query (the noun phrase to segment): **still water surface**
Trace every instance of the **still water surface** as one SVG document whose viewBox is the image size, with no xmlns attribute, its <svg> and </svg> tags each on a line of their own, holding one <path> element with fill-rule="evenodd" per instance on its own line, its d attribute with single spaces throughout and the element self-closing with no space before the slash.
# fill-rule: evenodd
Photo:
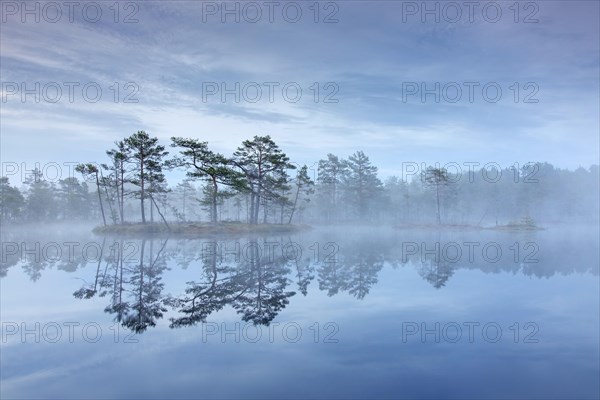
<svg viewBox="0 0 600 400">
<path fill-rule="evenodd" d="M 511 398 L 599 398 L 600 328 L 599 241 L 597 227 L 556 226 L 540 232 L 445 232 L 380 229 L 318 229 L 288 236 L 184 240 L 173 238 L 125 239 L 93 236 L 88 229 L 3 231 L 0 272 L 2 337 L 0 398 L 316 398 Z"/>
</svg>

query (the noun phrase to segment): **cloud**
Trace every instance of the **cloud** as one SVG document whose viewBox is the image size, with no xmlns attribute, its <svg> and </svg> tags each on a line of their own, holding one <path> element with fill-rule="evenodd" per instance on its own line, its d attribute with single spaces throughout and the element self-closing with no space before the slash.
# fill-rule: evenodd
<svg viewBox="0 0 600 400">
<path fill-rule="evenodd" d="M 24 103 L 19 95 L 5 97 L 7 87 L 3 86 L 2 120 L 2 157 L 32 162 L 31 157 L 100 158 L 114 140 L 143 128 L 165 139 L 174 134 L 200 136 L 222 151 L 231 152 L 243 139 L 267 132 L 287 146 L 290 154 L 303 158 L 299 162 L 313 163 L 328 152 L 350 153 L 360 147 L 386 171 L 394 170 L 399 157 L 417 156 L 430 163 L 450 157 L 456 160 L 500 158 L 509 164 L 530 154 L 566 168 L 598 163 L 598 81 L 599 67 L 597 2 L 538 2 L 537 23 L 522 22 L 532 10 L 521 9 L 516 24 L 514 11 L 504 7 L 502 20 L 491 24 L 476 14 L 473 24 L 464 18 L 457 23 L 422 23 L 419 15 L 404 22 L 401 3 L 379 2 L 338 2 L 338 10 L 321 8 L 316 24 L 314 11 L 305 7 L 301 21 L 290 24 L 276 11 L 273 24 L 264 19 L 256 23 L 222 23 L 219 16 L 205 15 L 202 3 L 141 3 L 134 24 L 114 23 L 108 16 L 96 24 L 80 20 L 72 23 L 63 18 L 59 23 L 21 23 L 17 18 L 2 24 L 1 57 L 3 82 L 24 83 L 29 90 L 35 83 L 64 82 L 97 83 L 102 89 L 102 100 L 92 104 L 79 93 L 74 102 L 66 101 L 66 91 L 58 104 L 36 103 L 29 94 Z M 235 95 L 206 97 L 206 84 L 212 82 L 229 87 L 279 82 L 274 102 L 264 96 L 254 104 L 242 93 L 240 102 L 232 100 Z M 439 103 L 434 94 L 406 96 L 407 83 L 443 88 L 453 82 L 463 89 L 461 100 L 452 104 L 442 92 Z M 296 103 L 286 100 L 278 90 L 290 81 L 302 86 L 302 99 Z M 497 83 L 502 89 L 502 98 L 497 104 L 484 100 L 481 89 L 486 83 Z M 478 82 L 474 102 L 469 101 L 465 82 Z M 522 102 L 532 92 L 530 84 L 536 84 L 538 104 Z M 45 151 L 31 151 L 21 138 L 30 137 Z M 339 23 L 323 24 L 324 13 L 333 12 Z M 124 97 L 133 94 L 138 103 L 124 103 Z M 323 102 L 328 95 L 339 102 Z M 95 146 L 86 148 L 86 139 Z"/>
</svg>

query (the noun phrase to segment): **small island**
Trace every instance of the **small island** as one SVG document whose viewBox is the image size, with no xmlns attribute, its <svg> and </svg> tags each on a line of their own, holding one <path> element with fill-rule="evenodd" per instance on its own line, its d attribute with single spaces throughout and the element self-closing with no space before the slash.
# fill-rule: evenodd
<svg viewBox="0 0 600 400">
<path fill-rule="evenodd" d="M 459 224 L 410 224 L 398 225 L 394 227 L 395 229 L 406 230 L 431 230 L 440 231 L 444 230 L 455 231 L 471 231 L 486 230 L 509 231 L 536 231 L 545 230 L 545 228 L 538 226 L 532 218 L 527 215 L 518 221 L 511 221 L 506 224 L 499 224 L 489 227 L 479 225 Z"/>
<path fill-rule="evenodd" d="M 130 223 L 101 226 L 94 228 L 93 232 L 98 235 L 119 236 L 135 237 L 153 235 L 159 235 L 200 238 L 201 237 L 222 235 L 226 236 L 243 235 L 265 235 L 288 234 L 306 231 L 311 229 L 310 225 L 298 224 L 250 224 L 239 222 L 222 222 L 216 223 L 184 222 L 166 224 L 162 223 Z"/>
<path fill-rule="evenodd" d="M 441 224 L 408 224 L 398 225 L 394 226 L 394 229 L 403 230 L 428 230 L 439 231 L 443 230 L 458 231 L 464 231 L 483 230 L 488 228 L 476 225 L 460 224 Z"/>
<path fill-rule="evenodd" d="M 545 230 L 545 228 L 538 226 L 532 218 L 528 216 L 524 216 L 520 221 L 511 221 L 507 224 L 497 225 L 489 229 L 497 230 L 506 231 L 534 231 Z"/>
</svg>

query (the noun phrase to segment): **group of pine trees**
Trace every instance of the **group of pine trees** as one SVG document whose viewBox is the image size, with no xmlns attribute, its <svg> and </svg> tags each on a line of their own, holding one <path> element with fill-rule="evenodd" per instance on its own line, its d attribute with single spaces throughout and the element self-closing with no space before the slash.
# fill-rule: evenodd
<svg viewBox="0 0 600 400">
<path fill-rule="evenodd" d="M 246 140 L 229 158 L 208 148 L 208 143 L 193 138 L 171 137 L 171 147 L 176 148 L 176 154 L 171 157 L 165 147 L 144 131 L 139 131 L 123 140 L 115 142 L 115 148 L 105 151 L 109 162 L 104 164 L 88 163 L 76 165 L 75 171 L 83 176 L 82 183 L 75 176 L 59 181 L 61 189 L 57 191 L 56 184 L 45 181 L 42 173 L 36 168 L 25 183 L 25 190 L 10 186 L 8 178 L 3 177 L 0 201 L 2 219 L 6 221 L 18 221 L 22 220 L 41 221 L 77 218 L 82 219 L 98 216 L 104 225 L 140 221 L 144 223 L 155 221 L 155 212 L 166 225 L 169 219 L 186 220 L 202 219 L 197 209 L 199 204 L 208 215 L 209 222 L 216 223 L 220 218 L 220 208 L 226 200 L 233 199 L 238 209 L 238 220 L 242 220 L 241 209 L 246 206 L 246 221 L 253 224 L 271 222 L 275 213 L 279 223 L 291 223 L 296 211 L 306 203 L 314 185 L 308 174 L 308 167 L 297 168 L 269 136 L 256 136 L 251 140 Z M 171 169 L 184 169 L 188 178 L 173 189 L 168 187 L 164 172 Z M 72 207 L 73 199 L 78 199 L 86 209 L 76 215 L 72 213 L 80 207 Z M 194 180 L 204 182 L 199 194 L 193 184 Z M 63 197 L 63 186 L 72 191 L 73 195 Z M 138 201 L 137 211 L 130 206 L 133 201 Z M 89 192 L 88 183 L 95 189 L 95 193 Z"/>
<path fill-rule="evenodd" d="M 439 167 L 427 167 L 411 180 L 392 175 L 383 182 L 378 178 L 378 169 L 361 150 L 344 159 L 331 153 L 314 165 L 297 167 L 269 136 L 259 136 L 243 141 L 230 157 L 211 150 L 206 142 L 193 138 L 171 137 L 172 152 L 144 131 L 138 132 L 116 143 L 106 153 L 108 162 L 79 164 L 75 169 L 82 179 L 73 176 L 54 182 L 48 182 L 37 168 L 19 187 L 11 186 L 7 177 L 0 178 L 0 216 L 2 221 L 99 220 L 105 225 L 138 222 L 207 221 L 238 221 L 254 224 L 303 222 L 332 224 L 357 222 L 486 224 L 504 222 L 531 216 L 541 221 L 598 220 L 598 166 L 573 171 L 558 169 L 547 163 L 532 164 L 519 168 L 512 167 L 492 172 L 481 169 L 458 175 Z M 164 172 L 175 169 L 185 171 L 186 179 L 171 188 L 167 183 Z M 502 179 L 489 179 L 490 174 Z"/>
<path fill-rule="evenodd" d="M 70 177 L 60 180 L 56 183 L 46 181 L 40 169 L 35 169 L 23 182 L 22 188 L 18 188 L 10 185 L 9 178 L 5 177 L 0 177 L 0 221 L 4 222 L 15 221 L 83 220 L 95 219 L 95 203 L 87 183 L 79 180 L 75 177 Z"/>
</svg>

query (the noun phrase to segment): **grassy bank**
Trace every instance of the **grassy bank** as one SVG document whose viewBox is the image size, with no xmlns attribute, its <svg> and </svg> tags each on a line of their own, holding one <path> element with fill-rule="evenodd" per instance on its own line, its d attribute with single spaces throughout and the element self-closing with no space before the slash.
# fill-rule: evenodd
<svg viewBox="0 0 600 400">
<path fill-rule="evenodd" d="M 396 229 L 411 230 L 432 230 L 436 231 L 443 230 L 462 231 L 483 230 L 487 228 L 479 226 L 472 225 L 452 224 L 406 224 L 393 227 Z"/>
<path fill-rule="evenodd" d="M 529 225 L 514 223 L 516 224 L 512 224 L 500 225 L 489 228 L 488 229 L 504 231 L 537 231 L 544 230 L 546 229 L 535 225 Z"/>
<path fill-rule="evenodd" d="M 509 224 L 486 227 L 474 225 L 446 224 L 408 224 L 393 227 L 396 229 L 405 230 L 422 230 L 445 231 L 481 231 L 486 230 L 509 231 L 538 231 L 546 229 L 532 224 L 510 223 Z"/>
<path fill-rule="evenodd" d="M 127 236 L 149 236 L 168 235 L 188 237 L 198 237 L 220 235 L 229 235 L 227 236 L 260 234 L 261 235 L 286 234 L 308 230 L 310 226 L 304 225 L 259 224 L 255 225 L 243 223 L 231 222 L 233 223 L 219 223 L 215 225 L 208 223 L 171 223 L 168 228 L 164 223 L 154 223 L 140 224 L 142 223 L 100 226 L 93 229 L 94 233 L 100 235 Z"/>
</svg>

